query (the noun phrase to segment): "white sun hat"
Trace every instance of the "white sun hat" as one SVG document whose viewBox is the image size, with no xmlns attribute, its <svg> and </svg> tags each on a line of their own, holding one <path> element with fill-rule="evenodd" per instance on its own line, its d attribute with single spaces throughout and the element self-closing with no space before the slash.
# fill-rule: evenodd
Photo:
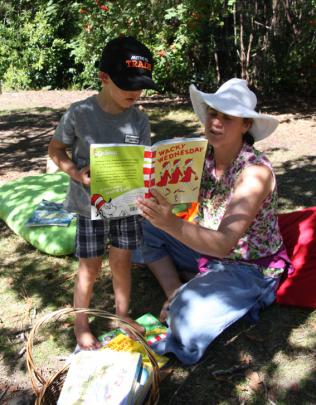
<svg viewBox="0 0 316 405">
<path fill-rule="evenodd" d="M 256 95 L 248 88 L 247 81 L 242 79 L 234 78 L 224 83 L 215 93 L 205 93 L 199 90 L 192 84 L 189 89 L 192 104 L 195 112 L 203 124 L 205 125 L 207 106 L 209 106 L 222 113 L 236 117 L 247 118 L 251 118 L 253 121 L 252 125 L 249 131 L 254 138 L 255 142 L 261 140 L 269 136 L 277 127 L 279 123 L 276 118 L 266 114 L 261 114 L 255 111 L 257 100 Z"/>
</svg>

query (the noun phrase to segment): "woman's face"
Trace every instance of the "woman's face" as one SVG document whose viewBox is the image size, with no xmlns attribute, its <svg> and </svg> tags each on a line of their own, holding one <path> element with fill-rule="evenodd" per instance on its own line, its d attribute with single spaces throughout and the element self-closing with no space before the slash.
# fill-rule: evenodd
<svg viewBox="0 0 316 405">
<path fill-rule="evenodd" d="M 217 111 L 209 107 L 207 109 L 205 125 L 205 135 L 211 145 L 215 148 L 220 146 L 225 147 L 234 146 L 241 145 L 243 141 L 243 135 L 248 131 L 251 126 L 251 120 L 238 117 L 231 116 Z"/>
</svg>

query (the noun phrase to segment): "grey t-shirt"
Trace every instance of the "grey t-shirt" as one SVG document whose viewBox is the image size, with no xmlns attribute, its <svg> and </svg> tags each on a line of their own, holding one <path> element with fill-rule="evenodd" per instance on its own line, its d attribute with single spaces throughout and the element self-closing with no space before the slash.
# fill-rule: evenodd
<svg viewBox="0 0 316 405">
<path fill-rule="evenodd" d="M 79 169 L 89 164 L 90 145 L 94 143 L 129 143 L 145 145 L 150 145 L 150 127 L 148 117 L 134 106 L 118 114 L 114 115 L 106 112 L 101 109 L 95 96 L 91 96 L 85 100 L 73 103 L 63 116 L 54 134 L 55 139 L 69 146 L 72 153 L 72 159 Z M 64 206 L 70 211 L 78 213 L 88 218 L 91 216 L 90 195 L 90 190 L 82 184 L 70 179 L 68 191 Z"/>
</svg>

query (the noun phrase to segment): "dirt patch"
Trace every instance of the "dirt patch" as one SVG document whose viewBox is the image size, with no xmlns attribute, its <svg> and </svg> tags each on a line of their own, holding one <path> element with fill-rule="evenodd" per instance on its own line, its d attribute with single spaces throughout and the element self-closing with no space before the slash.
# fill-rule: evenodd
<svg viewBox="0 0 316 405">
<path fill-rule="evenodd" d="M 32 175 L 45 172 L 47 160 L 47 146 L 60 119 L 65 110 L 71 103 L 85 98 L 96 93 L 92 91 L 69 91 L 57 90 L 55 91 L 27 91 L 3 93 L 0 97 L 0 151 L 1 155 L 0 174 L 0 184 L 9 180 L 27 175 Z M 311 101 L 308 103 L 301 100 L 295 104 L 282 99 L 282 103 L 262 103 L 260 107 L 261 111 L 273 114 L 279 119 L 280 125 L 272 136 L 256 144 L 259 149 L 266 151 L 275 167 L 280 187 L 280 195 L 281 209 L 290 209 L 297 207 L 316 205 L 316 171 L 315 167 L 316 159 L 316 103 Z M 153 131 L 160 137 L 171 137 L 171 128 L 177 135 L 192 132 L 190 125 L 194 119 L 198 128 L 197 118 L 193 115 L 189 122 L 185 120 L 180 123 L 169 114 L 167 119 L 162 115 L 171 111 L 176 115 L 178 109 L 185 109 L 192 111 L 189 100 L 184 98 L 168 98 L 161 96 L 141 99 L 140 105 L 150 117 Z M 158 121 L 154 118 L 160 113 Z M 287 198 L 290 192 L 292 199 Z"/>
</svg>

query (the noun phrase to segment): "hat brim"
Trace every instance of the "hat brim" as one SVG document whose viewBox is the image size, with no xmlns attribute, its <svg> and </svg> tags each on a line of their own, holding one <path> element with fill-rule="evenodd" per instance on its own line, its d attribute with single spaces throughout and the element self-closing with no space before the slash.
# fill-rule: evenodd
<svg viewBox="0 0 316 405">
<path fill-rule="evenodd" d="M 120 76 L 110 75 L 111 80 L 121 89 L 127 91 L 134 91 L 146 89 L 152 89 L 158 91 L 158 87 L 156 83 L 149 77 L 145 75 L 140 75 L 126 76 L 124 77 Z"/>
<path fill-rule="evenodd" d="M 278 120 L 274 117 L 267 114 L 261 114 L 236 104 L 232 104 L 231 100 L 221 96 L 221 94 L 205 93 L 198 90 L 194 85 L 190 85 L 189 91 L 192 104 L 194 111 L 199 118 L 201 123 L 205 125 L 207 106 L 214 108 L 215 110 L 231 116 L 243 118 L 251 118 L 253 121 L 252 125 L 249 131 L 254 138 L 255 142 L 261 140 L 267 137 L 273 133 L 279 124 Z"/>
</svg>

